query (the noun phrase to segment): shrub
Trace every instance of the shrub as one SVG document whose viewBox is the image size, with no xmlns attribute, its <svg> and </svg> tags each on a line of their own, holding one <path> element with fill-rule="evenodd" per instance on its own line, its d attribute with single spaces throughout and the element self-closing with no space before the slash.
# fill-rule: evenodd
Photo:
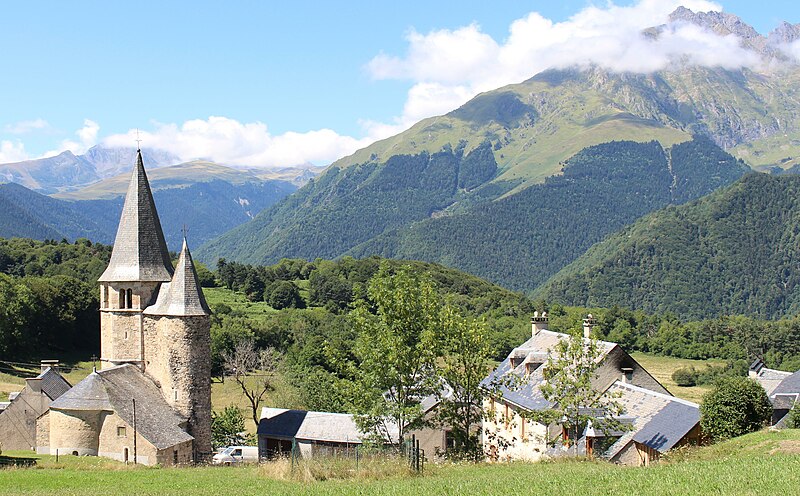
<svg viewBox="0 0 800 496">
<path fill-rule="evenodd" d="M 701 406 L 701 426 L 704 433 L 713 440 L 717 441 L 742 435 L 761 429 L 772 416 L 772 407 L 764 390 L 756 381 L 746 377 L 724 377 L 718 381 L 715 388 L 704 396 Z"/>
<path fill-rule="evenodd" d="M 672 379 L 678 386 L 683 387 L 691 387 L 697 385 L 698 372 L 691 365 L 690 367 L 686 367 L 680 368 L 674 371 L 672 375 Z"/>
</svg>

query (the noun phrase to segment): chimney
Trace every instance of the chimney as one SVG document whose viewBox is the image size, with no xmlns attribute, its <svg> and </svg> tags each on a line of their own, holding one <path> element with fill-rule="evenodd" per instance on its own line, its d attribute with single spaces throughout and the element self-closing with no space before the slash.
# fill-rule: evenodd
<svg viewBox="0 0 800 496">
<path fill-rule="evenodd" d="M 55 372 L 59 372 L 59 360 L 55 359 L 48 360 L 41 360 L 40 364 L 40 368 L 42 373 L 46 371 L 49 368 L 53 369 Z"/>
<path fill-rule="evenodd" d="M 634 369 L 630 367 L 624 367 L 620 369 L 622 373 L 621 380 L 622 383 L 627 384 L 631 382 Z"/>
<path fill-rule="evenodd" d="M 591 337 L 591 332 L 593 327 L 595 323 L 592 314 L 588 314 L 587 318 L 583 319 L 583 337 L 587 339 Z"/>
<path fill-rule="evenodd" d="M 533 317 L 531 318 L 532 332 L 532 336 L 536 336 L 540 330 L 546 330 L 548 325 L 548 321 L 547 312 L 543 312 L 540 316 L 538 312 L 539 311 L 535 311 Z"/>
</svg>

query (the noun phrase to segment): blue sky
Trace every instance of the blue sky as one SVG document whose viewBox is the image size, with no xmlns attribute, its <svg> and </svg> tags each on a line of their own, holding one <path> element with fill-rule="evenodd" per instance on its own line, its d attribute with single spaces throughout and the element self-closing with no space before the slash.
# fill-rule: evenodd
<svg viewBox="0 0 800 496">
<path fill-rule="evenodd" d="M 132 129 L 141 128 L 143 146 L 169 148 L 183 158 L 205 157 L 228 163 L 269 166 L 311 161 L 321 165 L 381 137 L 397 132 L 420 118 L 453 109 L 478 92 L 525 79 L 548 64 L 549 54 L 588 52 L 578 63 L 604 57 L 572 42 L 575 30 L 588 30 L 587 18 L 617 17 L 645 24 L 664 17 L 680 1 L 644 0 L 637 2 L 536 1 L 500 0 L 493 1 L 317 2 L 196 1 L 188 2 L 35 1 L 4 3 L 0 26 L 3 76 L 0 80 L 0 162 L 39 157 L 69 149 L 79 153 L 95 143 L 132 144 Z M 738 1 L 716 3 L 765 34 L 781 21 L 800 22 L 800 11 L 789 1 Z M 684 5 L 708 6 L 705 0 L 689 0 Z M 619 69 L 651 70 L 634 64 Z M 701 49 L 716 53 L 720 50 L 707 44 Z M 593 27 L 617 26 L 608 20 Z M 495 67 L 494 59 L 511 60 Z M 508 30 L 518 21 L 516 36 Z M 729 59 L 742 58 L 731 50 Z M 623 34 L 616 41 L 625 46 Z"/>
</svg>

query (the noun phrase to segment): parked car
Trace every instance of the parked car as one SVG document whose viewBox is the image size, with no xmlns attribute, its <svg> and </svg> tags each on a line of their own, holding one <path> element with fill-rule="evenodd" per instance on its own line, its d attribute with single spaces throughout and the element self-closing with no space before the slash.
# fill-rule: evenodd
<svg viewBox="0 0 800 496">
<path fill-rule="evenodd" d="M 212 457 L 212 462 L 215 464 L 219 464 L 230 465 L 242 463 L 258 462 L 259 458 L 258 453 L 258 447 L 254 446 L 231 446 L 224 449 Z"/>
</svg>

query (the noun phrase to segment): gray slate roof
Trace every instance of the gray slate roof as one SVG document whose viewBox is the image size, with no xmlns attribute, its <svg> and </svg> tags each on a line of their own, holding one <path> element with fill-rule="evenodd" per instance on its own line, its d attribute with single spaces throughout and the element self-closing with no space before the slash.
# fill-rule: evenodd
<svg viewBox="0 0 800 496">
<path fill-rule="evenodd" d="M 539 386 L 544 381 L 543 372 L 543 367 L 539 367 L 528 374 L 526 368 L 528 363 L 545 363 L 550 352 L 560 340 L 568 338 L 568 335 L 547 330 L 540 330 L 523 344 L 511 351 L 509 355 L 482 383 L 485 388 L 494 389 L 493 385 L 498 384 L 503 400 L 528 410 L 535 411 L 550 408 L 554 405 L 544 399 Z M 617 346 L 614 342 L 596 341 L 601 352 L 599 360 L 604 359 L 607 354 Z M 513 384 L 513 377 L 527 377 L 519 384 Z M 509 376 L 512 380 L 511 385 L 502 385 Z M 512 358 L 517 362 L 516 367 L 512 367 Z"/>
<path fill-rule="evenodd" d="M 162 229 L 143 164 L 141 152 L 138 150 L 136 163 L 126 196 L 110 262 L 103 274 L 99 278 L 99 282 L 170 281 L 173 271 Z"/>
<path fill-rule="evenodd" d="M 257 431 L 258 435 L 273 438 L 334 442 L 357 444 L 361 443 L 362 434 L 356 425 L 352 415 L 348 414 L 281 409 L 264 407 L 262 411 Z"/>
<path fill-rule="evenodd" d="M 136 431 L 158 449 L 164 449 L 194 438 L 180 427 L 186 420 L 177 414 L 166 402 L 152 380 L 146 377 L 137 367 L 130 364 L 124 364 L 118 366 L 92 373 L 50 405 L 51 410 L 66 410 L 114 411 L 127 423 L 133 427 L 133 399 L 136 399 Z"/>
<path fill-rule="evenodd" d="M 40 385 L 41 391 L 45 394 L 52 400 L 57 399 L 71 388 L 71 385 L 56 371 L 49 367 L 35 378 L 41 380 Z"/>
<path fill-rule="evenodd" d="M 204 297 L 188 246 L 185 237 L 181 252 L 171 282 L 162 284 L 155 303 L 144 310 L 145 315 L 189 316 L 210 315 L 211 313 Z"/>
<path fill-rule="evenodd" d="M 643 444 L 662 453 L 672 448 L 692 429 L 696 426 L 700 419 L 699 405 L 691 402 L 636 386 L 617 381 L 607 390 L 612 393 L 619 393 L 620 397 L 615 400 L 624 406 L 623 416 L 629 419 L 633 429 L 624 433 L 617 442 L 612 445 L 606 454 L 607 458 L 613 458 L 632 440 Z"/>
<path fill-rule="evenodd" d="M 755 379 L 765 390 L 768 396 L 771 396 L 782 381 L 792 375 L 792 373 L 773 369 L 765 368 L 762 363 L 760 366 L 756 366 L 755 370 L 751 365 L 751 373 L 755 373 Z"/>
<path fill-rule="evenodd" d="M 800 370 L 784 378 L 772 392 L 770 396 L 800 393 Z"/>
</svg>

